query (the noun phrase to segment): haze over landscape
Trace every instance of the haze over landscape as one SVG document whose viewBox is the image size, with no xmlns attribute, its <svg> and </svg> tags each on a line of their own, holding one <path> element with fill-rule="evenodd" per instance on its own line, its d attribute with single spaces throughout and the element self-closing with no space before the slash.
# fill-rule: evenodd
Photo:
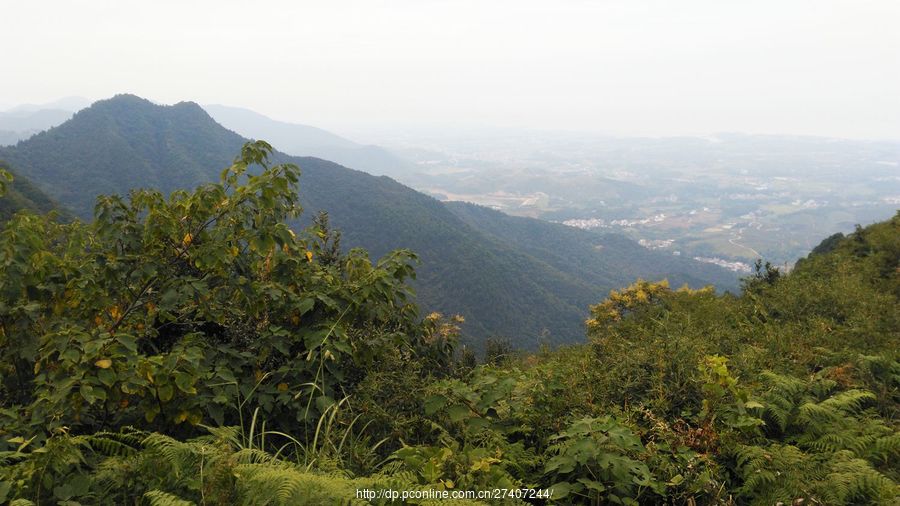
<svg viewBox="0 0 900 506">
<path fill-rule="evenodd" d="M 5 47 L 28 48 L 6 54 L 7 79 L 0 83 L 0 96 L 6 104 L 42 103 L 74 94 L 95 100 L 126 92 L 167 104 L 186 100 L 246 107 L 283 121 L 311 124 L 338 131 L 359 124 L 378 131 L 390 124 L 580 130 L 617 135 L 702 135 L 725 131 L 774 134 L 798 134 L 897 140 L 900 125 L 900 69 L 896 64 L 900 48 L 896 27 L 900 6 L 891 0 L 761 1 L 746 5 L 712 0 L 664 1 L 430 1 L 370 2 L 271 2 L 257 9 L 235 1 L 156 2 L 141 7 L 110 1 L 81 2 L 15 2 L 4 6 L 4 18 L 13 19 L 0 35 Z"/>
<path fill-rule="evenodd" d="M 22 1 L 3 6 L 4 79 L 0 79 L 0 504 L 153 504 L 651 504 L 734 505 L 900 504 L 900 92 L 900 3 L 891 0 L 726 2 L 709 0 L 275 1 L 256 6 L 232 0 L 146 3 Z"/>
</svg>

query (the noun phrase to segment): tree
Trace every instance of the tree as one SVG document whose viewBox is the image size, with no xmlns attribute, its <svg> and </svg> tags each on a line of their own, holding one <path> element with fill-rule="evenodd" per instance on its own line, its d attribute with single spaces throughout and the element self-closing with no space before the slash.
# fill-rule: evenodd
<svg viewBox="0 0 900 506">
<path fill-rule="evenodd" d="M 39 435 L 63 426 L 85 431 L 132 425 L 153 428 L 178 427 L 189 433 L 196 424 L 241 423 L 249 406 L 258 406 L 273 427 L 312 423 L 360 380 L 359 371 L 385 353 L 412 354 L 427 341 L 405 280 L 412 275 L 413 254 L 397 250 L 373 265 L 361 249 L 340 255 L 334 233 L 327 231 L 327 219 L 298 235 L 284 224 L 300 212 L 296 191 L 300 168 L 289 164 L 269 166 L 270 145 L 260 141 L 246 144 L 232 165 L 222 172 L 220 183 L 203 185 L 192 192 L 177 191 L 167 198 L 153 190 L 134 191 L 126 198 L 111 196 L 98 198 L 93 223 L 60 224 L 49 218 L 21 212 L 0 234 L 0 343 L 3 431 Z"/>
</svg>

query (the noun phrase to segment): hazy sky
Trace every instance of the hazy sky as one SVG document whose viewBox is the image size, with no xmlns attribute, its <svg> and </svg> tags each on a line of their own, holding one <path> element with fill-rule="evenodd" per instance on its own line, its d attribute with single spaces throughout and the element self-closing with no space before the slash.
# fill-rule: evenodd
<svg viewBox="0 0 900 506">
<path fill-rule="evenodd" d="M 3 52 L 0 104 L 40 103 L 72 94 L 97 99 L 128 91 L 166 104 L 184 100 L 244 106 L 280 119 L 333 128 L 403 123 L 513 126 L 656 135 L 738 131 L 900 139 L 900 0 L 599 0 L 593 1 L 399 0 L 247 2 L 222 0 L 134 1 L 1 1 L 3 21 L 0 42 Z"/>
</svg>

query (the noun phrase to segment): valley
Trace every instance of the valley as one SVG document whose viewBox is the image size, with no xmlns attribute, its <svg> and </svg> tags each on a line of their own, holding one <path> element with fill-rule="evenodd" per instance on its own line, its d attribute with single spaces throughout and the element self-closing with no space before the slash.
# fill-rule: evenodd
<svg viewBox="0 0 900 506">
<path fill-rule="evenodd" d="M 506 131 L 475 136 L 449 132 L 418 138 L 384 135 L 372 138 L 415 162 L 418 169 L 399 176 L 401 181 L 442 200 L 461 200 L 491 207 L 509 214 L 538 218 L 580 228 L 620 232 L 653 248 L 673 254 L 731 264 L 731 269 L 745 273 L 758 257 L 788 268 L 824 235 L 851 231 L 856 224 L 868 224 L 890 215 L 900 204 L 900 143 L 789 136 L 725 134 L 701 138 L 621 138 L 571 133 Z"/>
</svg>

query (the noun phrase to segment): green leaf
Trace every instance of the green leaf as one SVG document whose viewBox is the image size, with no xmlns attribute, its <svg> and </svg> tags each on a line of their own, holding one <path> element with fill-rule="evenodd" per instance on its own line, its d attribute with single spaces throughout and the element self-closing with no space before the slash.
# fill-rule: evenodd
<svg viewBox="0 0 900 506">
<path fill-rule="evenodd" d="M 78 362 L 81 357 L 81 353 L 79 349 L 75 348 L 68 348 L 60 355 L 60 359 L 72 362 Z"/>
<path fill-rule="evenodd" d="M 555 500 L 561 499 L 566 497 L 570 495 L 574 490 L 576 486 L 567 482 L 560 482 L 551 486 L 552 492 L 551 498 Z M 578 486 L 577 487 L 579 490 L 582 487 Z"/>
<path fill-rule="evenodd" d="M 12 485 L 10 482 L 4 481 L 0 481 L 0 503 L 5 503 L 9 495 Z"/>
<path fill-rule="evenodd" d="M 324 395 L 316 398 L 315 402 L 316 406 L 320 413 L 324 413 L 328 408 L 335 404 L 335 400 L 329 396 Z"/>
<path fill-rule="evenodd" d="M 309 311 L 314 307 L 315 303 L 315 299 L 311 298 L 305 298 L 298 302 L 294 309 L 298 312 L 301 316 Z"/>
<path fill-rule="evenodd" d="M 117 341 L 125 347 L 129 351 L 133 353 L 137 353 L 137 346 L 135 337 L 127 334 L 123 334 L 116 337 Z"/>
<path fill-rule="evenodd" d="M 171 400 L 174 396 L 174 387 L 170 384 L 165 384 L 158 387 L 157 391 L 159 400 L 163 402 L 167 402 Z"/>
<path fill-rule="evenodd" d="M 90 404 L 91 404 L 96 400 L 96 396 L 95 396 L 93 387 L 86 384 L 82 384 L 79 391 L 83 399 Z"/>
<path fill-rule="evenodd" d="M 672 486 L 676 486 L 681 484 L 684 480 L 684 478 L 681 474 L 677 474 L 669 480 L 668 485 Z"/>
<path fill-rule="evenodd" d="M 486 419 L 479 417 L 472 417 L 466 421 L 466 426 L 468 430 L 475 432 L 489 427 L 491 422 Z"/>
<path fill-rule="evenodd" d="M 192 395 L 197 393 L 197 389 L 193 386 L 194 378 L 190 375 L 181 371 L 177 371 L 174 376 L 176 385 L 178 389 L 187 394 L 191 394 Z"/>
<path fill-rule="evenodd" d="M 224 409 L 222 405 L 213 403 L 206 404 L 207 411 L 209 415 L 218 426 L 224 425 Z"/>
<path fill-rule="evenodd" d="M 424 405 L 424 410 L 426 415 L 431 415 L 435 413 L 447 404 L 447 397 L 440 395 L 432 395 L 425 400 Z"/>
<path fill-rule="evenodd" d="M 579 478 L 577 481 L 585 486 L 587 489 L 592 490 L 599 492 L 602 492 L 606 490 L 606 487 L 601 483 L 597 481 L 592 480 L 585 478 Z"/>
<path fill-rule="evenodd" d="M 470 415 L 470 411 L 468 407 L 462 404 L 458 404 L 451 406 L 447 409 L 447 413 L 449 418 L 452 422 L 458 422 Z"/>
<path fill-rule="evenodd" d="M 107 387 L 111 387 L 115 382 L 117 378 L 116 373 L 111 369 L 99 369 L 97 373 L 98 378 L 101 383 Z"/>
</svg>

